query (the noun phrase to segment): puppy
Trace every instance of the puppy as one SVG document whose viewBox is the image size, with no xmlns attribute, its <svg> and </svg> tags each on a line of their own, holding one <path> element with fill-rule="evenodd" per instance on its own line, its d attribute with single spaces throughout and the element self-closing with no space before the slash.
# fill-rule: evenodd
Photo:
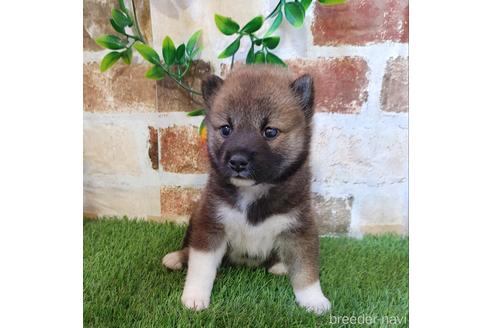
<svg viewBox="0 0 492 328">
<path fill-rule="evenodd" d="M 308 74 L 295 79 L 285 69 L 264 65 L 238 67 L 225 80 L 213 75 L 202 82 L 202 91 L 206 107 L 207 144 L 211 168 L 209 178 L 199 203 L 191 217 L 181 250 L 167 254 L 163 259 L 163 264 L 170 269 L 180 269 L 187 263 L 188 270 L 184 289 L 181 300 L 185 307 L 196 310 L 200 310 L 208 307 L 216 271 L 224 258 L 233 263 L 253 266 L 266 265 L 271 273 L 289 275 L 298 304 L 309 311 L 319 314 L 330 310 L 330 303 L 321 290 L 319 279 L 319 242 L 316 224 L 313 218 L 310 200 L 310 181 L 309 154 L 314 93 L 312 78 Z"/>
</svg>

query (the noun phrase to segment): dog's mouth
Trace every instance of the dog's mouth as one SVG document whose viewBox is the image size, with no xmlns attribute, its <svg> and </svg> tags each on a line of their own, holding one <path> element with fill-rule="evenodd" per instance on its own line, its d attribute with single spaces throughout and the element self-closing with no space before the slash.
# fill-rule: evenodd
<svg viewBox="0 0 492 328">
<path fill-rule="evenodd" d="M 232 171 L 231 169 L 230 176 L 231 178 L 246 179 L 251 179 L 251 173 L 249 170 L 239 171 L 241 172 Z"/>
<path fill-rule="evenodd" d="M 237 172 L 235 171 L 229 172 L 229 176 L 228 179 L 231 184 L 237 187 L 245 187 L 252 186 L 256 184 L 256 182 L 253 178 L 250 171 L 249 170 L 245 170 L 243 171 Z"/>
<path fill-rule="evenodd" d="M 237 187 L 247 187 L 252 186 L 256 184 L 256 181 L 251 179 L 241 177 L 237 176 L 238 177 L 231 177 L 230 180 L 231 184 Z"/>
</svg>

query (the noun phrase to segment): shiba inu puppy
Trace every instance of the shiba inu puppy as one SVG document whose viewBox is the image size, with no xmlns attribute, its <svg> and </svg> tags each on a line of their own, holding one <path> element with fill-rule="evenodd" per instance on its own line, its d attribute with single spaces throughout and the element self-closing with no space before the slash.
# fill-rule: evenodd
<svg viewBox="0 0 492 328">
<path fill-rule="evenodd" d="M 202 82 L 202 91 L 206 106 L 207 145 L 211 168 L 209 178 L 199 204 L 192 214 L 182 249 L 168 254 L 162 260 L 166 267 L 176 270 L 187 264 L 188 270 L 184 289 L 181 300 L 185 307 L 196 310 L 200 310 L 208 307 L 216 272 L 223 259 L 236 264 L 265 265 L 272 274 L 289 274 L 297 303 L 308 310 L 320 314 L 330 309 L 330 303 L 321 290 L 319 279 L 319 243 L 317 227 L 313 217 L 310 201 L 310 181 L 309 154 L 314 95 L 313 80 L 308 74 L 294 79 L 286 69 L 263 65 L 252 65 L 236 69 L 224 80 L 214 75 Z"/>
</svg>

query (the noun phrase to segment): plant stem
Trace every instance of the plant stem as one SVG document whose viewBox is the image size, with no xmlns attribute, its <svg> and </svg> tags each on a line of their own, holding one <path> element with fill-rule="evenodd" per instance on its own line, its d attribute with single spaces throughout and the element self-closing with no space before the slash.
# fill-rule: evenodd
<svg viewBox="0 0 492 328">
<path fill-rule="evenodd" d="M 188 72 L 190 65 L 189 67 L 189 62 L 186 62 L 184 71 L 183 72 L 181 75 L 183 76 L 186 75 L 187 71 Z"/>
<path fill-rule="evenodd" d="M 127 49 L 128 49 L 132 48 L 134 44 L 135 44 L 137 40 L 135 38 L 132 43 L 127 45 L 126 48 Z"/>
<path fill-rule="evenodd" d="M 146 43 L 145 40 L 144 40 L 141 38 L 137 36 L 127 34 L 126 32 L 125 35 L 126 36 L 133 39 L 137 41 L 137 40 L 143 43 Z"/>
<path fill-rule="evenodd" d="M 279 1 L 275 8 L 265 19 L 267 19 L 272 18 L 279 9 L 281 5 L 284 2 L 282 1 L 283 0 Z"/>
<path fill-rule="evenodd" d="M 160 64 L 161 67 L 167 74 L 173 80 L 181 87 L 187 91 L 192 94 L 199 95 L 203 95 L 199 92 L 192 89 L 191 87 L 184 83 L 171 72 L 168 70 L 166 68 L 163 64 Z"/>
<path fill-rule="evenodd" d="M 231 60 L 230 71 L 234 70 L 233 69 L 235 56 L 235 52 L 232 56 Z"/>
<path fill-rule="evenodd" d="M 173 75 L 168 73 L 171 78 L 181 87 L 190 93 L 193 94 L 201 96 L 202 94 L 199 92 L 192 89 L 187 85 L 183 83 Z"/>
<path fill-rule="evenodd" d="M 145 37 L 142 34 L 139 26 L 137 14 L 136 9 L 134 2 L 134 0 L 131 0 L 133 13 L 134 17 L 134 25 L 136 29 L 136 31 L 139 37 L 141 42 L 146 43 Z"/>
</svg>

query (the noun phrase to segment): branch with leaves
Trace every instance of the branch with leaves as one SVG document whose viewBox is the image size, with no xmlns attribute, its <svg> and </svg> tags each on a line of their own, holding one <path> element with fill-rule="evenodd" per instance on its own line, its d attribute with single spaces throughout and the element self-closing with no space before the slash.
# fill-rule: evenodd
<svg viewBox="0 0 492 328">
<path fill-rule="evenodd" d="M 305 15 L 305 12 L 313 0 L 308 0 L 288 2 L 281 0 L 276 6 L 274 10 L 265 18 L 259 15 L 251 20 L 241 29 L 238 23 L 234 21 L 231 17 L 226 17 L 216 14 L 215 17 L 215 22 L 219 30 L 225 35 L 236 35 L 236 39 L 219 55 L 219 58 L 225 58 L 232 57 L 231 64 L 231 71 L 234 64 L 234 57 L 240 46 L 241 38 L 246 37 L 250 39 L 250 45 L 246 59 L 246 64 L 265 63 L 287 66 L 279 57 L 270 51 L 274 49 L 280 44 L 280 36 L 271 36 L 278 28 L 282 22 L 283 18 L 283 11 L 288 20 L 293 26 L 298 27 L 302 26 Z M 271 19 L 272 21 L 266 33 L 261 37 L 255 34 L 263 25 L 265 21 Z M 256 50 L 257 46 L 260 49 Z"/>
<path fill-rule="evenodd" d="M 180 44 L 177 48 L 169 35 L 163 40 L 162 49 L 162 60 L 157 52 L 147 44 L 143 36 L 140 31 L 136 17 L 135 7 L 132 0 L 132 13 L 126 8 L 123 0 L 119 0 L 119 8 L 112 9 L 112 17 L 109 22 L 120 36 L 112 35 L 102 35 L 96 39 L 96 43 L 105 48 L 121 51 L 113 51 L 109 53 L 102 59 L 100 67 L 102 73 L 112 66 L 121 58 L 125 64 L 131 64 L 133 47 L 147 61 L 154 65 L 146 72 L 145 76 L 150 79 L 159 80 L 168 76 L 177 84 L 191 95 L 201 95 L 201 92 L 195 90 L 183 80 L 193 62 L 201 50 L 198 46 L 198 41 L 201 35 L 201 31 L 195 32 L 190 38 L 186 44 Z M 127 30 L 133 27 L 134 34 L 128 34 Z"/>
<path fill-rule="evenodd" d="M 274 49 L 279 45 L 280 37 L 276 36 L 268 36 L 261 38 L 255 34 L 262 26 L 264 22 L 263 16 L 258 16 L 250 20 L 242 29 L 231 17 L 226 17 L 216 14 L 215 17 L 215 22 L 219 30 L 225 35 L 235 35 L 236 37 L 234 41 L 229 45 L 219 54 L 218 58 L 222 59 L 232 57 L 231 64 L 231 71 L 233 68 L 235 55 L 239 48 L 242 38 L 246 37 L 250 39 L 251 45 L 246 58 L 246 64 L 263 63 L 277 64 L 279 65 L 285 66 L 287 65 L 277 56 L 270 51 Z M 255 51 L 255 46 L 261 46 L 260 50 Z"/>
<path fill-rule="evenodd" d="M 277 4 L 272 12 L 265 18 L 258 16 L 251 20 L 242 28 L 230 17 L 226 17 L 216 14 L 215 17 L 215 22 L 218 28 L 224 35 L 229 36 L 233 35 L 237 38 L 219 54 L 218 58 L 222 59 L 232 57 L 230 68 L 232 71 L 234 63 L 235 55 L 239 49 L 241 41 L 243 37 L 249 38 L 250 42 L 250 46 L 246 58 L 246 64 L 266 63 L 276 65 L 287 66 L 280 57 L 270 51 L 274 49 L 280 44 L 280 36 L 271 36 L 279 27 L 283 20 L 284 16 L 289 23 L 296 28 L 302 27 L 306 13 L 313 0 L 296 0 L 292 1 L 280 0 Z M 347 0 L 318 0 L 322 5 L 331 5 L 344 3 Z M 270 25 L 262 37 L 255 34 L 263 25 L 267 20 L 271 21 Z"/>
<path fill-rule="evenodd" d="M 158 52 L 148 45 L 140 29 L 135 8 L 134 0 L 131 0 L 132 10 L 127 9 L 123 0 L 119 0 L 118 8 L 114 8 L 111 13 L 110 24 L 119 35 L 102 35 L 95 40 L 97 44 L 112 51 L 105 55 L 100 64 L 100 68 L 103 73 L 121 59 L 125 64 L 130 65 L 132 61 L 133 48 L 147 61 L 153 66 L 144 74 L 148 79 L 160 80 L 166 77 L 170 78 L 190 96 L 197 95 L 201 96 L 200 92 L 188 85 L 184 79 L 194 61 L 202 49 L 198 44 L 201 34 L 201 30 L 194 33 L 185 44 L 181 44 L 176 47 L 171 37 L 165 36 L 162 45 L 162 59 Z M 306 13 L 313 0 L 280 0 L 271 13 L 265 19 L 262 15 L 254 17 L 241 28 L 239 24 L 231 18 L 215 14 L 215 23 L 220 32 L 227 36 L 235 36 L 234 40 L 218 55 L 219 60 L 231 57 L 230 71 L 233 69 L 236 55 L 239 49 L 243 38 L 250 40 L 250 46 L 245 60 L 246 64 L 260 64 L 264 63 L 287 66 L 283 60 L 272 52 L 280 43 L 280 37 L 272 35 L 280 26 L 284 17 L 295 28 L 301 27 L 304 23 Z M 347 0 L 318 0 L 320 4 L 327 5 L 343 4 Z M 200 116 L 205 115 L 204 109 L 200 108 L 188 113 L 189 116 Z M 269 27 L 262 36 L 256 35 L 266 22 L 270 23 Z M 204 121 L 200 127 L 200 136 L 204 136 Z"/>
</svg>

